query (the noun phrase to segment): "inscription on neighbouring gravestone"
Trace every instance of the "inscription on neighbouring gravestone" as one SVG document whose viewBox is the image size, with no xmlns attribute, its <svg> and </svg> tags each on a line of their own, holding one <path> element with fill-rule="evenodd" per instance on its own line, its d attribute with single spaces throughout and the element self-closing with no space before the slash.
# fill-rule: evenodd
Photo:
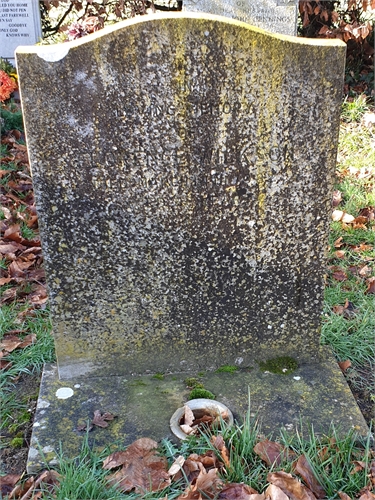
<svg viewBox="0 0 375 500">
<path fill-rule="evenodd" d="M 39 6 L 39 0 L 27 0 L 0 1 L 0 17 L 1 57 L 5 58 L 12 61 L 15 57 L 14 52 L 18 45 L 34 45 L 42 36 Z"/>
<path fill-rule="evenodd" d="M 183 11 L 187 11 L 204 12 L 236 19 L 253 25 L 272 32 L 291 35 L 296 35 L 297 31 L 297 0 L 183 0 Z"/>
<path fill-rule="evenodd" d="M 310 360 L 319 352 L 324 262 L 334 170 L 346 45 L 337 40 L 310 40 L 276 36 L 239 22 L 213 16 L 190 13 L 135 19 L 75 42 L 60 45 L 17 49 L 17 58 L 28 144 L 40 221 L 60 377 L 72 377 L 81 374 L 106 376 L 145 372 L 194 371 L 230 364 L 246 366 L 253 361 L 282 354 Z M 36 104 L 43 101 L 43 114 Z"/>
</svg>

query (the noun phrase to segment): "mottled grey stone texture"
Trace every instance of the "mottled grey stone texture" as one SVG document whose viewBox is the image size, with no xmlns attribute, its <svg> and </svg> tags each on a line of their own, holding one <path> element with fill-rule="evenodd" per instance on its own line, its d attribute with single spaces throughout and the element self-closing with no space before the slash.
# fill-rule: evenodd
<svg viewBox="0 0 375 500">
<path fill-rule="evenodd" d="M 297 8 L 298 0 L 183 0 L 182 9 L 184 11 L 203 12 L 227 17 L 242 21 L 272 32 L 290 35 L 296 35 L 297 31 L 297 24 L 298 12 Z"/>
<path fill-rule="evenodd" d="M 129 373 L 193 371 L 229 364 L 247 365 L 257 360 L 288 354 L 302 360 L 318 356 L 322 304 L 323 278 L 346 46 L 341 41 L 300 39 L 266 33 L 243 23 L 209 15 L 169 14 L 127 21 L 75 42 L 55 46 L 18 49 L 17 58 L 26 130 L 42 238 L 60 377 L 65 378 L 81 375 L 125 375 Z"/>
</svg>

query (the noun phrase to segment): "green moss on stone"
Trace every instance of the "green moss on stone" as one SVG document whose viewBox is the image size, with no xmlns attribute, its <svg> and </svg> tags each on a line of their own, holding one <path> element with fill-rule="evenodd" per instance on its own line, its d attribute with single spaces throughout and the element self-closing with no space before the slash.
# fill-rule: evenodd
<svg viewBox="0 0 375 500">
<path fill-rule="evenodd" d="M 21 448 L 23 445 L 23 438 L 21 437 L 16 437 L 12 439 L 10 443 L 10 446 L 14 448 Z"/>
<path fill-rule="evenodd" d="M 211 392 L 203 388 L 201 388 L 195 387 L 191 392 L 189 396 L 189 400 L 196 399 L 204 398 L 205 399 L 215 399 L 215 395 Z"/>
<path fill-rule="evenodd" d="M 156 373 L 152 378 L 159 380 L 163 380 L 164 378 L 164 374 L 162 373 Z"/>
<path fill-rule="evenodd" d="M 147 384 L 142 380 L 135 380 L 129 384 L 132 386 L 146 386 Z"/>
<path fill-rule="evenodd" d="M 202 383 L 197 379 L 193 377 L 189 377 L 183 381 L 189 388 L 199 388 L 203 389 L 204 387 Z"/>
<path fill-rule="evenodd" d="M 215 371 L 218 373 L 233 373 L 237 371 L 238 369 L 238 367 L 233 365 L 224 365 L 220 367 Z"/>
<path fill-rule="evenodd" d="M 291 373 L 295 371 L 298 367 L 298 363 L 294 358 L 287 356 L 282 356 L 280 357 L 273 358 L 263 362 L 259 362 L 260 369 L 265 372 L 267 371 L 272 373 L 286 375 Z"/>
</svg>

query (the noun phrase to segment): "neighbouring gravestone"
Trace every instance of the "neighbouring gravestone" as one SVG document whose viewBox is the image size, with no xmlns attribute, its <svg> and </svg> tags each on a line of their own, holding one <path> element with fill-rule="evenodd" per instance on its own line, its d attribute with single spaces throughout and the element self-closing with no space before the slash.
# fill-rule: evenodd
<svg viewBox="0 0 375 500">
<path fill-rule="evenodd" d="M 298 5 L 298 0 L 183 0 L 182 7 L 182 11 L 187 11 L 204 12 L 236 19 L 253 25 L 266 30 L 277 33 L 291 35 L 296 35 L 297 31 Z"/>
<path fill-rule="evenodd" d="M 77 41 L 54 46 L 18 48 L 17 59 L 26 132 L 42 238 L 60 381 L 53 366 L 45 369 L 30 455 L 29 471 L 42 462 L 38 446 L 51 463 L 58 441 L 76 446 L 75 425 L 99 407 L 120 415 L 112 431 L 126 442 L 134 435 L 164 436 L 169 418 L 186 394 L 179 372 L 194 374 L 205 371 L 215 393 L 237 414 L 245 410 L 249 385 L 254 409 L 264 409 L 268 427 L 299 424 L 300 414 L 327 428 L 332 420 L 365 427 L 334 362 L 319 349 L 325 256 L 337 142 L 346 45 L 337 40 L 309 40 L 271 34 L 240 22 L 210 15 L 169 14 L 130 20 Z M 300 370 L 294 379 L 273 378 L 257 371 L 258 362 L 286 354 L 297 360 Z M 236 365 L 244 369 L 224 382 L 213 371 L 222 365 Z M 134 375 L 177 373 L 164 381 Z M 107 428 L 101 439 L 110 439 Z"/>
<path fill-rule="evenodd" d="M 1 51 L 0 56 L 5 59 L 14 62 L 15 57 L 14 53 L 17 45 L 32 45 L 39 41 L 42 36 L 39 4 L 39 0 L 18 0 L 16 1 L 0 1 L 0 19 Z"/>
</svg>

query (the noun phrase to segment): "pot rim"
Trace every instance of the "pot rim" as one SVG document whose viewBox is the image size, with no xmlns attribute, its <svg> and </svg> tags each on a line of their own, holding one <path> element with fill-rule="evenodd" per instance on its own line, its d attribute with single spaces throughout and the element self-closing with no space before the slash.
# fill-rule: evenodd
<svg viewBox="0 0 375 500">
<path fill-rule="evenodd" d="M 207 409 L 211 407 L 222 414 L 227 411 L 228 417 L 226 421 L 229 426 L 233 425 L 233 415 L 231 411 L 227 406 L 220 402 L 215 400 L 208 399 L 202 398 L 190 400 L 183 404 L 187 406 L 192 410 Z M 175 411 L 170 420 L 170 427 L 172 432 L 175 436 L 181 440 L 186 440 L 189 436 L 181 428 L 179 423 L 184 413 L 184 407 L 180 407 Z"/>
</svg>

